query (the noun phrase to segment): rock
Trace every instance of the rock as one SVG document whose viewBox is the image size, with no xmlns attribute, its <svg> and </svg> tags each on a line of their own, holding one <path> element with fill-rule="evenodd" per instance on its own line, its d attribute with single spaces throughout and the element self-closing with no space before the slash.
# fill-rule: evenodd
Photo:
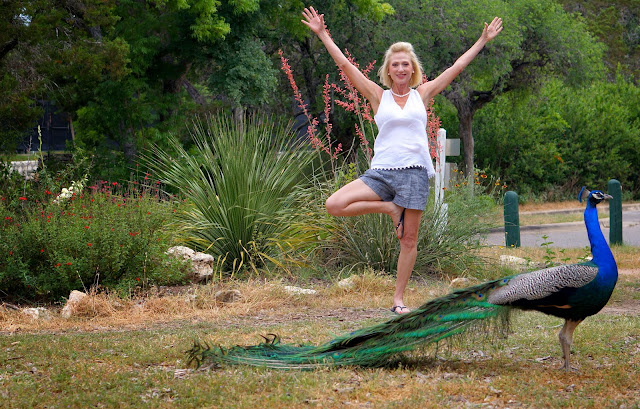
<svg viewBox="0 0 640 409">
<path fill-rule="evenodd" d="M 76 290 L 72 290 L 67 301 L 61 312 L 61 316 L 66 319 L 70 318 L 74 314 L 77 307 L 83 298 L 84 299 L 88 294 Z"/>
<path fill-rule="evenodd" d="M 284 287 L 287 292 L 291 294 L 316 294 L 317 292 L 316 290 L 310 289 L 304 289 L 299 287 L 291 286 L 286 286 Z"/>
<path fill-rule="evenodd" d="M 236 301 L 242 298 L 242 293 L 238 290 L 234 289 L 232 290 L 221 290 L 217 292 L 214 296 L 217 302 L 226 303 L 231 303 Z"/>
<path fill-rule="evenodd" d="M 355 284 L 354 281 L 356 277 L 357 276 L 353 275 L 349 277 L 342 280 L 338 282 L 337 286 L 341 288 L 348 289 L 353 288 Z"/>
<path fill-rule="evenodd" d="M 519 257 L 507 255 L 500 255 L 500 260 L 501 264 L 523 265 L 528 265 L 529 261 L 525 259 Z"/>
<path fill-rule="evenodd" d="M 204 281 L 208 278 L 213 275 L 214 257 L 208 254 L 197 252 L 185 246 L 175 246 L 168 249 L 166 253 L 185 260 L 191 260 L 192 270 L 188 278 L 193 282 L 199 282 Z"/>
<path fill-rule="evenodd" d="M 33 319 L 38 320 L 50 320 L 51 316 L 48 310 L 42 307 L 38 307 L 36 308 L 24 308 L 20 311 L 25 314 L 31 316 Z"/>
<path fill-rule="evenodd" d="M 470 286 L 470 280 L 467 278 L 463 277 L 459 277 L 454 279 L 450 282 L 450 287 L 455 288 L 464 288 Z"/>
</svg>

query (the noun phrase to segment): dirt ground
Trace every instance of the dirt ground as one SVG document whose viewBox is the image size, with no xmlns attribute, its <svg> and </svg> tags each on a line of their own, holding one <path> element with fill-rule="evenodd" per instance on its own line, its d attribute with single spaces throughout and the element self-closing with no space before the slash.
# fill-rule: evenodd
<svg viewBox="0 0 640 409">
<path fill-rule="evenodd" d="M 219 328 L 268 327 L 300 321 L 319 320 L 333 320 L 337 322 L 358 322 L 370 319 L 381 320 L 389 319 L 393 316 L 383 303 L 380 307 L 353 307 L 366 303 L 351 302 L 349 306 L 343 306 L 344 296 L 328 297 L 321 302 L 306 302 L 302 299 L 293 300 L 287 297 L 253 301 L 257 297 L 262 296 L 259 289 L 243 289 L 243 292 L 256 291 L 246 297 L 252 301 L 245 300 L 235 303 L 194 306 L 189 300 L 197 289 L 194 285 L 177 288 L 172 288 L 145 301 L 133 300 L 122 306 L 123 300 L 95 296 L 86 307 L 85 313 L 78 317 L 63 320 L 60 316 L 60 306 L 49 308 L 51 319 L 33 319 L 15 308 L 0 304 L 0 334 L 7 335 L 18 333 L 54 333 L 140 330 L 159 327 L 166 328 L 183 326 L 186 321 L 193 323 L 208 323 Z M 626 299 L 628 300 L 610 302 L 601 312 L 607 314 L 640 316 L 640 299 Z M 619 270 L 621 280 L 640 281 L 640 268 Z M 419 297 L 416 304 L 425 301 L 424 294 L 415 294 Z M 428 299 L 440 295 L 427 290 Z"/>
</svg>

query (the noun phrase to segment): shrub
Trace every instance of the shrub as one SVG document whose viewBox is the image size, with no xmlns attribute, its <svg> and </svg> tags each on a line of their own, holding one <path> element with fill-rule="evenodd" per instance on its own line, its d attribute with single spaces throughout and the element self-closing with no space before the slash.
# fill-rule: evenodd
<svg viewBox="0 0 640 409">
<path fill-rule="evenodd" d="M 217 260 L 218 269 L 221 274 L 232 274 L 246 270 L 256 272 L 263 267 L 275 264 L 285 266 L 288 261 L 295 261 L 297 251 L 308 236 L 294 227 L 297 211 L 293 205 L 295 188 L 306 180 L 304 174 L 313 157 L 313 151 L 300 148 L 295 142 L 296 136 L 290 128 L 263 116 L 254 116 L 237 122 L 225 116 L 209 116 L 205 122 L 196 121 L 190 129 L 195 147 L 188 153 L 176 137 L 170 139 L 173 152 L 156 147 L 147 157 L 150 166 L 157 171 L 163 181 L 189 200 L 190 207 L 178 213 L 178 226 L 181 238 L 187 246 L 213 255 Z"/>
<path fill-rule="evenodd" d="M 12 198 L 3 198 L 0 208 L 0 233 L 3 239 L 0 243 L 0 296 L 33 301 L 52 301 L 68 295 L 69 291 L 101 287 L 123 292 L 142 285 L 181 283 L 184 279 L 183 265 L 163 254 L 169 246 L 172 238 L 166 227 L 172 218 L 177 205 L 158 199 L 150 188 L 140 189 L 125 189 L 119 184 L 102 181 L 90 187 L 90 192 L 84 194 L 77 192 L 66 200 L 59 200 L 57 205 L 53 197 L 46 201 L 33 200 L 28 197 L 20 198 L 24 205 L 22 211 L 15 211 L 15 207 L 5 206 L 4 202 L 13 202 Z"/>
<path fill-rule="evenodd" d="M 481 246 L 481 235 L 492 227 L 484 216 L 498 210 L 495 199 L 504 186 L 488 177 L 483 173 L 478 173 L 475 183 L 470 185 L 452 178 L 451 187 L 445 192 L 445 201 L 448 205 L 447 218 L 441 217 L 441 208 L 434 203 L 434 195 L 430 194 L 430 200 L 422 216 L 418 247 L 418 254 L 414 270 L 414 274 L 445 273 L 457 274 L 482 267 L 483 261 L 471 251 Z M 328 215 L 324 207 L 324 200 L 340 186 L 356 177 L 356 169 L 352 166 L 338 173 L 337 183 L 318 185 L 307 193 L 307 206 L 309 217 L 306 223 L 309 229 L 316 228 L 315 236 L 318 238 L 319 262 L 339 267 L 369 267 L 375 270 L 395 272 L 399 253 L 399 244 L 389 216 L 382 214 L 371 214 L 353 217 L 335 217 Z"/>
</svg>

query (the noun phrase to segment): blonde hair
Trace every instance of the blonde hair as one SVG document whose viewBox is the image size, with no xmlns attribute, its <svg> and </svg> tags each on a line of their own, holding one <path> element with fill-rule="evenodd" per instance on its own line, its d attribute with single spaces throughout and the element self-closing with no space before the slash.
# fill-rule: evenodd
<svg viewBox="0 0 640 409">
<path fill-rule="evenodd" d="M 378 71 L 378 75 L 382 84 L 388 88 L 392 88 L 393 82 L 388 74 L 389 61 L 392 54 L 399 52 L 405 52 L 409 55 L 414 71 L 411 78 L 410 87 L 414 87 L 418 85 L 422 82 L 423 72 L 422 66 L 414 51 L 413 46 L 407 42 L 396 42 L 389 47 L 385 53 L 383 64 Z"/>
</svg>

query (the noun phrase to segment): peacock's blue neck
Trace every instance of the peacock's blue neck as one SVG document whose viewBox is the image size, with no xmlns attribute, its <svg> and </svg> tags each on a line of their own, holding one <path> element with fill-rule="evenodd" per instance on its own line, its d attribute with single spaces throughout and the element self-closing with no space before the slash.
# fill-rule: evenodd
<svg viewBox="0 0 640 409">
<path fill-rule="evenodd" d="M 605 282 L 612 283 L 614 286 L 617 279 L 617 267 L 613 255 L 600 227 L 599 223 L 597 210 L 595 205 L 588 201 L 584 214 L 584 218 L 589 240 L 591 245 L 592 259 L 593 263 L 599 267 L 599 279 Z"/>
</svg>

